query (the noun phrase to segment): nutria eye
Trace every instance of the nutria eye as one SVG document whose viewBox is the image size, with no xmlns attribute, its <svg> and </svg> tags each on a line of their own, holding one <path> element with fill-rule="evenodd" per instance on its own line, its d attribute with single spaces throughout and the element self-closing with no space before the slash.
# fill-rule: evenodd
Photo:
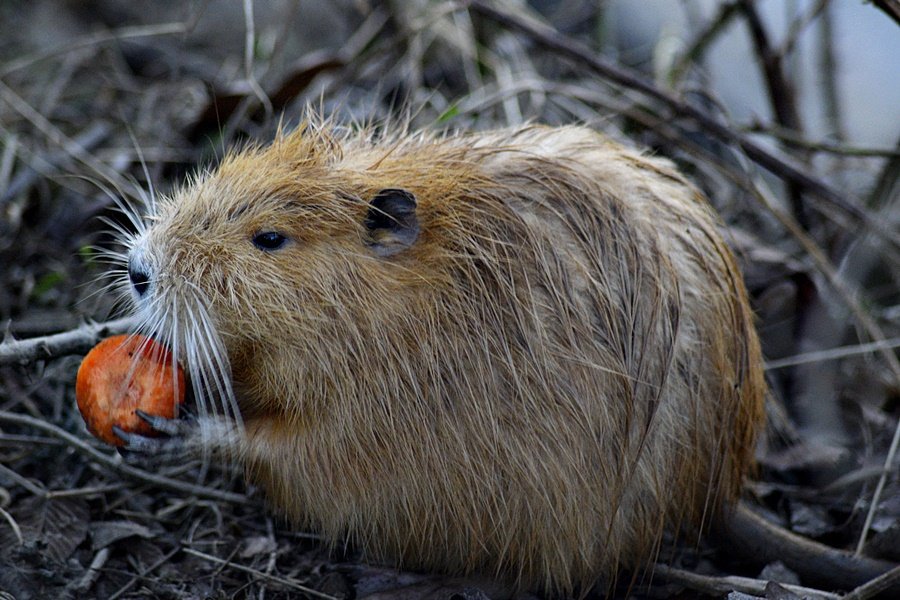
<svg viewBox="0 0 900 600">
<path fill-rule="evenodd" d="M 253 244 L 259 249 L 265 251 L 274 251 L 284 246 L 287 241 L 287 237 L 277 232 L 263 232 L 254 236 L 252 240 Z"/>
</svg>

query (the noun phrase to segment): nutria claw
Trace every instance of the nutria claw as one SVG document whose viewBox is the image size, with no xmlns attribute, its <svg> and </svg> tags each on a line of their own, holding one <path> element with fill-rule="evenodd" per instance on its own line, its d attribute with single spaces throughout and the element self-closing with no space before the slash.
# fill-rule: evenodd
<svg viewBox="0 0 900 600">
<path fill-rule="evenodd" d="M 182 437 L 194 429 L 194 425 L 182 419 L 171 419 L 161 416 L 149 414 L 137 408 L 135 414 L 157 431 L 173 437 Z"/>
<path fill-rule="evenodd" d="M 152 437 L 125 431 L 117 426 L 113 426 L 113 432 L 126 443 L 121 448 L 126 451 L 144 454 L 155 454 L 170 453 L 184 447 L 186 441 L 196 428 L 196 424 L 182 419 L 170 419 L 156 415 L 152 415 L 140 410 L 135 410 L 136 414 L 156 431 L 165 435 L 165 437 Z"/>
</svg>

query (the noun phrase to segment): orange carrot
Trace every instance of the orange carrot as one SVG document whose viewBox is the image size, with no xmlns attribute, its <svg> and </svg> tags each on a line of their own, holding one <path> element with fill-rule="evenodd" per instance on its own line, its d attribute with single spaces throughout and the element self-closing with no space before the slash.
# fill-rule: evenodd
<svg viewBox="0 0 900 600">
<path fill-rule="evenodd" d="M 153 437 L 158 433 L 136 414 L 136 410 L 167 418 L 175 418 L 178 407 L 184 402 L 185 380 L 183 369 L 173 361 L 171 353 L 163 346 L 150 338 L 138 335 L 117 335 L 101 341 L 83 359 L 76 378 L 76 397 L 78 406 L 89 432 L 108 444 L 120 446 L 125 444 L 111 429 L 114 425 L 125 431 Z"/>
</svg>

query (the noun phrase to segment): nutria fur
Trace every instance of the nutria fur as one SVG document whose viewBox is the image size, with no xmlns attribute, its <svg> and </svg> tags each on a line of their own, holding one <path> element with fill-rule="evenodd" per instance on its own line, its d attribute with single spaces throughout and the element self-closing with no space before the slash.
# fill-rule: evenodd
<svg viewBox="0 0 900 600">
<path fill-rule="evenodd" d="M 443 572 L 488 574 L 526 588 L 568 593 L 611 578 L 618 569 L 651 561 L 664 530 L 697 530 L 737 495 L 751 462 L 765 391 L 759 346 L 741 277 L 707 201 L 666 162 L 620 146 L 588 128 L 535 126 L 466 135 L 399 134 L 385 137 L 310 122 L 266 147 L 243 149 L 160 204 L 128 244 L 132 293 L 145 325 L 186 361 L 200 403 L 202 440 L 239 459 L 275 506 L 297 524 L 319 530 L 334 541 L 348 538 L 374 559 Z"/>
</svg>

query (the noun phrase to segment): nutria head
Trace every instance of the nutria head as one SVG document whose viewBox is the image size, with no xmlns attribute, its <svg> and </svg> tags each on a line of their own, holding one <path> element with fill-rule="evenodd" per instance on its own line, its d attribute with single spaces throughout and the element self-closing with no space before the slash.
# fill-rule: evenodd
<svg viewBox="0 0 900 600">
<path fill-rule="evenodd" d="M 328 134 L 311 126 L 290 135 L 281 135 L 267 148 L 253 147 L 228 156 L 216 171 L 201 175 L 170 197 L 161 199 L 143 228 L 128 241 L 127 273 L 131 295 L 145 329 L 158 334 L 186 359 L 194 379 L 203 383 L 200 397 L 224 395 L 232 378 L 251 391 L 238 397 L 248 400 L 247 411 L 294 394 L 279 394 L 279 360 L 298 365 L 303 347 L 312 344 L 312 362 L 318 362 L 321 322 L 350 317 L 346 302 L 368 304 L 372 310 L 390 310 L 382 298 L 397 295 L 399 281 L 390 274 L 406 261 L 388 260 L 413 245 L 419 236 L 416 195 L 403 188 L 382 188 L 362 174 L 340 173 L 334 166 L 341 156 Z"/>
</svg>

